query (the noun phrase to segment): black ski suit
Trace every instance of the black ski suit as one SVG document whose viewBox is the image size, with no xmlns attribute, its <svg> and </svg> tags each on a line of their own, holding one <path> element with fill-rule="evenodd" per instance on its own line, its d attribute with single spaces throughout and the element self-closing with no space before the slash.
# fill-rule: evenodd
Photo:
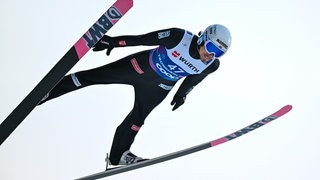
<svg viewBox="0 0 320 180">
<path fill-rule="evenodd" d="M 51 90 L 47 97 L 43 99 L 40 104 L 46 101 L 67 93 L 87 86 L 99 84 L 110 84 L 115 83 L 132 85 L 134 87 L 135 97 L 133 108 L 121 124 L 117 127 L 114 138 L 110 154 L 110 160 L 112 164 L 118 164 L 120 157 L 125 151 L 130 149 L 136 135 L 150 112 L 158 105 L 162 102 L 169 92 L 179 79 L 186 77 L 176 93 L 173 100 L 173 104 L 175 103 L 173 110 L 183 104 L 186 96 L 192 89 L 196 85 L 204 79 L 209 74 L 218 69 L 219 65 L 219 59 L 213 59 L 210 63 L 199 69 L 194 63 L 200 62 L 197 41 L 198 37 L 185 30 L 177 28 L 170 28 L 139 35 L 111 37 L 107 36 L 110 39 L 113 47 L 135 46 L 142 45 L 151 46 L 156 45 L 159 47 L 149 50 L 141 51 L 100 67 L 67 75 Z M 190 57 L 190 59 L 181 57 L 179 52 L 184 50 Z M 178 58 L 175 63 L 170 55 Z M 170 49 L 174 49 L 171 54 L 168 53 Z M 185 42 L 180 42 L 184 39 Z"/>
</svg>

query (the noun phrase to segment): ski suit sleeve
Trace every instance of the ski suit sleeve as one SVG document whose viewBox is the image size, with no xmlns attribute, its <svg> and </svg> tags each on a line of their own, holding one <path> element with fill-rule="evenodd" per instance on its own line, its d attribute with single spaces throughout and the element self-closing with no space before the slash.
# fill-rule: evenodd
<svg viewBox="0 0 320 180">
<path fill-rule="evenodd" d="M 162 45 L 167 47 L 168 48 L 174 47 L 182 38 L 184 33 L 184 30 L 177 28 L 169 28 L 167 29 L 163 29 L 140 35 L 128 35 L 111 37 L 114 43 L 114 47 L 136 46 L 142 45 L 147 46 L 151 46 Z"/>
<path fill-rule="evenodd" d="M 213 63 L 206 69 L 201 73 L 192 75 L 186 77 L 178 89 L 171 103 L 171 105 L 175 105 L 174 106 L 172 110 L 174 111 L 175 110 L 185 102 L 187 94 L 189 94 L 194 87 L 198 84 L 205 78 L 210 74 L 217 70 L 220 64 L 220 63 L 219 59 L 216 59 L 214 63 Z"/>
<path fill-rule="evenodd" d="M 106 54 L 109 55 L 112 49 L 116 47 L 137 46 L 143 45 L 146 46 L 153 46 L 162 45 L 168 47 L 166 48 L 171 48 L 175 46 L 179 43 L 182 38 L 184 34 L 184 30 L 183 29 L 175 28 L 167 28 L 169 29 L 164 29 L 140 35 L 128 35 L 111 37 L 106 35 L 103 36 L 99 42 L 94 45 L 93 51 L 101 51 L 107 49 Z"/>
</svg>

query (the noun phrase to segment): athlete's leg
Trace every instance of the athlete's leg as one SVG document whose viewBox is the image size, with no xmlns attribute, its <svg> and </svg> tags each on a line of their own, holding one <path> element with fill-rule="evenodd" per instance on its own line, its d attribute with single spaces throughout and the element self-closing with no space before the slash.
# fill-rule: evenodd
<svg viewBox="0 0 320 180">
<path fill-rule="evenodd" d="M 130 60 L 135 57 L 143 55 L 148 53 L 147 51 L 143 51 L 123 58 L 119 60 L 109 64 L 96 68 L 67 75 L 57 84 L 39 104 L 41 104 L 49 100 L 60 96 L 70 92 L 76 90 L 92 85 L 99 84 L 106 84 L 115 83 L 130 84 L 131 81 L 136 78 L 136 73 Z"/>
<path fill-rule="evenodd" d="M 112 147 L 110 153 L 110 158 L 111 164 L 117 165 L 121 157 L 124 152 L 130 149 L 135 137 L 142 126 L 146 118 L 153 109 L 160 104 L 167 95 L 171 89 L 163 89 L 158 85 L 164 80 L 160 80 L 153 82 L 147 82 L 142 86 L 135 86 L 135 103 L 133 108 L 131 112 L 127 116 L 123 122 L 117 127 L 113 141 Z M 169 86 L 173 86 L 175 82 L 170 82 Z"/>
</svg>

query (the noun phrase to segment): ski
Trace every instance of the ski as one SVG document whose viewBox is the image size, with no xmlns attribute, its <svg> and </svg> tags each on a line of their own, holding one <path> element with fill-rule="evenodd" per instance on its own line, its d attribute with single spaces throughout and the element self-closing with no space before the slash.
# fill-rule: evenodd
<svg viewBox="0 0 320 180">
<path fill-rule="evenodd" d="M 89 29 L 67 52 L 58 62 L 37 85 L 9 115 L 0 125 L 0 146 L 10 135 L 28 115 L 48 92 L 53 88 L 74 65 L 91 49 L 114 24 L 116 24 L 125 13 L 128 12 L 133 5 L 133 0 L 117 0 Z"/>
<path fill-rule="evenodd" d="M 287 113 L 292 109 L 292 105 L 287 105 L 270 115 L 248 126 L 241 129 L 230 134 L 214 140 L 209 142 L 205 143 L 179 151 L 169 154 L 165 155 L 155 158 L 147 160 L 137 163 L 131 165 L 118 167 L 109 169 L 105 171 L 76 179 L 77 180 L 92 180 L 110 176 L 129 171 L 137 169 L 156 164 L 160 163 L 180 157 L 203 150 L 208 148 L 213 147 L 218 145 L 229 141 L 239 137 L 260 127 L 282 116 Z"/>
</svg>

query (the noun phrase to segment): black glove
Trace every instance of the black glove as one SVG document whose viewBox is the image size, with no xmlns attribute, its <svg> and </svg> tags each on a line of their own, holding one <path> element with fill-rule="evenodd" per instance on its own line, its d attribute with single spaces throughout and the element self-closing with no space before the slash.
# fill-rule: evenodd
<svg viewBox="0 0 320 180">
<path fill-rule="evenodd" d="M 177 109 L 179 107 L 184 104 L 186 97 L 186 96 L 175 95 L 173 98 L 172 103 L 171 101 L 171 105 L 175 105 L 174 106 L 172 110 L 173 111 Z"/>
<path fill-rule="evenodd" d="M 107 49 L 106 54 L 107 55 L 109 56 L 111 51 L 114 47 L 114 43 L 115 45 L 113 38 L 109 36 L 105 35 L 93 46 L 93 48 L 94 46 L 93 51 L 103 51 L 101 50 Z"/>
</svg>

